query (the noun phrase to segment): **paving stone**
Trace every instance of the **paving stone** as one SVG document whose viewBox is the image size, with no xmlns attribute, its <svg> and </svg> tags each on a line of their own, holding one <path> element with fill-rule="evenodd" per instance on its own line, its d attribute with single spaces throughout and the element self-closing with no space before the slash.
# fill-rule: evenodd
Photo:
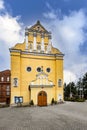
<svg viewBox="0 0 87 130">
<path fill-rule="evenodd" d="M 67 103 L 56 105 L 44 107 L 31 107 L 11 108 L 12 107 L 6 108 L 0 108 L 0 130 L 87 130 L 87 102 L 81 103 L 65 102 Z"/>
</svg>

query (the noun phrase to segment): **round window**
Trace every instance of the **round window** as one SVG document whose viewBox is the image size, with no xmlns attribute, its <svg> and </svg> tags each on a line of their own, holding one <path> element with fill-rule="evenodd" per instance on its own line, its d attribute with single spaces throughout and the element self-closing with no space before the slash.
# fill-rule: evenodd
<svg viewBox="0 0 87 130">
<path fill-rule="evenodd" d="M 30 72 L 31 71 L 31 67 L 27 67 L 27 71 Z"/>
<path fill-rule="evenodd" d="M 37 69 L 38 72 L 41 72 L 41 68 L 39 66 Z"/>
<path fill-rule="evenodd" d="M 47 68 L 46 71 L 49 72 L 52 70 L 49 68 Z"/>
</svg>

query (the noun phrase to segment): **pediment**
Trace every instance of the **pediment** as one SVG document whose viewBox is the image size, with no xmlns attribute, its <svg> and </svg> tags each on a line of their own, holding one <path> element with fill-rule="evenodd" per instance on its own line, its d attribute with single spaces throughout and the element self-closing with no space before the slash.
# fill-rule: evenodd
<svg viewBox="0 0 87 130">
<path fill-rule="evenodd" d="M 46 73 L 42 72 L 41 72 L 36 75 L 36 79 L 30 82 L 30 87 L 53 87 L 54 85 L 54 83 L 50 80 L 48 79 L 48 75 Z"/>
<path fill-rule="evenodd" d="M 29 31 L 33 31 L 43 33 L 49 33 L 40 23 L 40 21 L 37 21 L 37 23 L 35 25 L 28 29 Z"/>
</svg>

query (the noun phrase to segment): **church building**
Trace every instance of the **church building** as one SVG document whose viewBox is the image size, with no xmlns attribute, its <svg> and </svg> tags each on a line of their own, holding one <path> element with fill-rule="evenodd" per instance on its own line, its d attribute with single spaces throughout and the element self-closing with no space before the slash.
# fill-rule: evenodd
<svg viewBox="0 0 87 130">
<path fill-rule="evenodd" d="M 52 39 L 51 32 L 47 31 L 41 24 L 40 21 L 36 21 L 38 22 L 34 25 L 30 27 L 26 27 L 25 30 L 25 38 L 23 43 L 17 43 L 14 47 L 10 48 L 11 66 L 11 99 L 10 104 L 12 105 L 20 102 L 23 103 L 29 103 L 32 99 L 34 103 L 34 104 L 40 106 L 45 106 L 49 104 L 51 104 L 52 99 L 54 98 L 54 100 L 58 102 L 58 101 L 63 100 L 63 56 L 64 56 L 60 51 L 59 49 L 53 47 L 53 44 L 51 40 Z"/>
</svg>

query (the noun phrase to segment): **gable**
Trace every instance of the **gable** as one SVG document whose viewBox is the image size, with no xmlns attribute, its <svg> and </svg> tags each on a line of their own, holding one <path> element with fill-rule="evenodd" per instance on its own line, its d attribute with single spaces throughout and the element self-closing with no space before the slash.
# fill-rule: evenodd
<svg viewBox="0 0 87 130">
<path fill-rule="evenodd" d="M 40 21 L 36 21 L 38 22 L 33 26 L 28 29 L 28 31 L 34 31 L 32 32 L 36 31 L 34 32 L 39 32 L 42 33 L 40 32 L 47 33 L 49 34 L 49 33 L 40 23 Z"/>
<path fill-rule="evenodd" d="M 36 75 L 36 79 L 30 82 L 30 87 L 43 87 L 41 86 L 46 87 L 53 87 L 54 85 L 54 83 L 48 79 L 48 75 L 46 74 L 42 71 L 43 72 L 41 72 Z"/>
</svg>

